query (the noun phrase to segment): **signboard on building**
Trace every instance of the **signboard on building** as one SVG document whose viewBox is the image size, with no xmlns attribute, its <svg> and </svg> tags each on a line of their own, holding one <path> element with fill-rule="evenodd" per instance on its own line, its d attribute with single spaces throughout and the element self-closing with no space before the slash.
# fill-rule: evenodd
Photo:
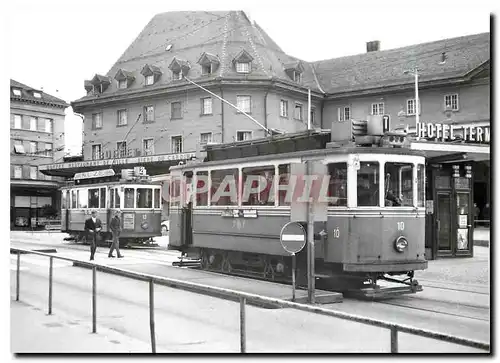
<svg viewBox="0 0 500 363">
<path fill-rule="evenodd" d="M 459 139 L 466 141 L 480 143 L 490 143 L 490 126 L 459 125 L 437 123 L 421 122 L 418 124 L 417 135 L 420 138 L 429 139 L 433 139 L 437 141 L 451 141 Z"/>
<path fill-rule="evenodd" d="M 81 168 L 101 166 L 111 166 L 133 164 L 151 163 L 169 161 L 186 160 L 196 156 L 196 153 L 192 152 L 193 153 L 186 153 L 170 154 L 138 157 L 114 159 L 96 160 L 52 164 L 39 166 L 39 170 L 54 170 L 74 168 Z"/>
<path fill-rule="evenodd" d="M 75 180 L 84 179 L 103 177 L 114 176 L 115 174 L 114 170 L 110 169 L 107 169 L 103 170 L 99 170 L 86 172 L 76 173 L 74 177 Z"/>
</svg>

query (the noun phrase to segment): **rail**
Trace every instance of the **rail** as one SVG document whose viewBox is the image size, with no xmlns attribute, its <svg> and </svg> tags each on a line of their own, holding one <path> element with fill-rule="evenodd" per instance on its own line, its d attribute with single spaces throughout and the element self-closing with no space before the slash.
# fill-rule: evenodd
<svg viewBox="0 0 500 363">
<path fill-rule="evenodd" d="M 398 334 L 401 332 L 483 350 L 490 351 L 490 343 L 473 340 L 400 324 L 391 323 L 371 318 L 326 309 L 318 306 L 314 306 L 243 292 L 170 278 L 135 272 L 114 267 L 99 265 L 94 263 L 61 256 L 55 256 L 45 253 L 11 247 L 10 252 L 17 253 L 16 288 L 16 301 L 19 301 L 20 275 L 21 254 L 34 254 L 50 258 L 49 273 L 48 314 L 52 314 L 52 292 L 53 270 L 53 259 L 57 259 L 76 263 L 92 268 L 92 332 L 96 334 L 97 328 L 96 309 L 97 305 L 96 282 L 97 268 L 103 272 L 116 273 L 134 279 L 149 282 L 149 301 L 150 323 L 151 343 L 152 353 L 156 353 L 154 306 L 154 283 L 171 287 L 206 293 L 210 293 L 238 299 L 240 303 L 240 353 L 246 353 L 246 318 L 245 307 L 248 301 L 256 303 L 277 305 L 307 312 L 319 314 L 388 329 L 390 331 L 391 353 L 398 353 Z"/>
</svg>

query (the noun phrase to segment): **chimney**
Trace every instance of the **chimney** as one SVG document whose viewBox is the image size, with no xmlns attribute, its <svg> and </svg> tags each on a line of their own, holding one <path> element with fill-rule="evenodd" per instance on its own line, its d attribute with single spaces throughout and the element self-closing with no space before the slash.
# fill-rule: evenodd
<svg viewBox="0 0 500 363">
<path fill-rule="evenodd" d="M 379 51 L 380 49 L 380 41 L 376 40 L 378 41 L 371 41 L 366 43 L 367 48 L 367 52 Z"/>
</svg>

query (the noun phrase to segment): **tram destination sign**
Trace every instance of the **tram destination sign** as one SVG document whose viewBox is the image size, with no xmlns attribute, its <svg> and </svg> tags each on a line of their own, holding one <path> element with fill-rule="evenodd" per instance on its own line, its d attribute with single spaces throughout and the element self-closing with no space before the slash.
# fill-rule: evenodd
<svg viewBox="0 0 500 363">
<path fill-rule="evenodd" d="M 192 152 L 193 153 L 185 153 L 171 154 L 137 157 L 114 159 L 95 160 L 87 161 L 73 162 L 44 165 L 40 165 L 39 170 L 54 170 L 76 168 L 82 168 L 102 166 L 111 166 L 133 164 L 137 164 L 161 162 L 169 161 L 186 160 L 196 156 L 196 153 Z"/>
<path fill-rule="evenodd" d="M 106 169 L 104 170 L 99 170 L 86 172 L 76 173 L 74 177 L 75 180 L 84 179 L 96 178 L 112 176 L 116 175 L 113 169 Z"/>
</svg>

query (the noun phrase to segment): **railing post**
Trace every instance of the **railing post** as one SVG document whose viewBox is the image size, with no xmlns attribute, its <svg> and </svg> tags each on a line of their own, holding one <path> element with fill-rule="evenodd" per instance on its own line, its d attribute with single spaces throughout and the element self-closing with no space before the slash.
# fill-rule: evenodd
<svg viewBox="0 0 500 363">
<path fill-rule="evenodd" d="M 96 333 L 96 267 L 95 264 L 92 268 L 92 333 Z"/>
<path fill-rule="evenodd" d="M 154 282 L 152 278 L 149 282 L 149 299 L 150 321 L 150 327 L 151 341 L 152 353 L 155 354 L 156 352 L 155 330 L 154 308 Z"/>
<path fill-rule="evenodd" d="M 391 353 L 398 353 L 398 332 L 397 327 L 393 326 L 390 330 L 391 336 Z"/>
<path fill-rule="evenodd" d="M 242 353 L 246 353 L 246 336 L 245 317 L 245 304 L 246 300 L 244 297 L 240 297 L 240 352 Z"/>
<path fill-rule="evenodd" d="M 16 301 L 19 301 L 19 297 L 20 281 L 20 251 L 17 251 L 17 261 L 16 280 Z"/>
<path fill-rule="evenodd" d="M 53 258 L 51 255 L 50 259 L 49 270 L 49 288 L 48 307 L 48 315 L 51 315 L 52 313 L 52 300 L 53 274 Z"/>
</svg>

